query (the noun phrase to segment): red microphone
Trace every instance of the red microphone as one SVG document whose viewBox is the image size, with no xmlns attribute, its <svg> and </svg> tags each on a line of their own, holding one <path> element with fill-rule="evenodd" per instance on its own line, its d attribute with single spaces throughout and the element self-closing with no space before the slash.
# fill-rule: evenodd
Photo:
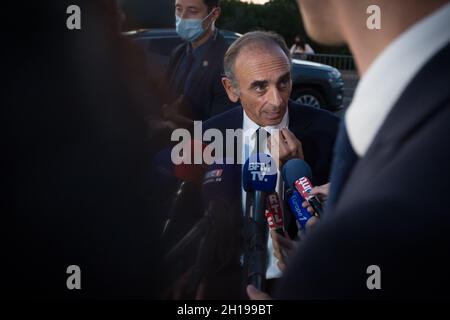
<svg viewBox="0 0 450 320">
<path fill-rule="evenodd" d="M 306 177 L 301 177 L 300 179 L 296 180 L 294 185 L 297 190 L 301 195 L 311 206 L 314 210 L 315 211 L 315 215 L 319 217 L 322 215 L 323 210 L 322 205 L 320 201 L 312 192 L 313 185 L 311 184 L 310 180 Z"/>
<path fill-rule="evenodd" d="M 274 192 L 267 195 L 266 200 L 267 204 L 265 213 L 270 230 L 275 230 L 279 234 L 283 236 L 285 235 L 284 227 L 282 203 L 277 192 Z"/>
</svg>

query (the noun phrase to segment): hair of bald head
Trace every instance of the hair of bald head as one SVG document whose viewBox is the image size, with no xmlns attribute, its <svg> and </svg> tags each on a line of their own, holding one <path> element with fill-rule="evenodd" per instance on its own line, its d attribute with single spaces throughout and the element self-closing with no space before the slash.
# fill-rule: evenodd
<svg viewBox="0 0 450 320">
<path fill-rule="evenodd" d="M 281 49 L 286 56 L 286 57 L 291 65 L 291 59 L 290 52 L 283 38 L 279 35 L 273 32 L 259 31 L 254 31 L 245 34 L 234 42 L 227 51 L 224 57 L 224 72 L 226 77 L 232 81 L 234 87 L 237 87 L 237 82 L 234 68 L 237 59 L 240 54 L 245 51 L 262 52 L 267 52 Z"/>
</svg>

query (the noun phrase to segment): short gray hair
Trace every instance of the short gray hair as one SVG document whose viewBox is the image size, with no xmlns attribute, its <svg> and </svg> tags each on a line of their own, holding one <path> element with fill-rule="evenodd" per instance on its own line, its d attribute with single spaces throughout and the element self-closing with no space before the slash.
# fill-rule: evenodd
<svg viewBox="0 0 450 320">
<path fill-rule="evenodd" d="M 234 87 L 237 88 L 237 83 L 234 71 L 235 62 L 241 50 L 246 47 L 250 47 L 257 48 L 274 46 L 282 49 L 288 59 L 291 65 L 291 57 L 290 52 L 284 40 L 281 36 L 274 32 L 260 31 L 253 31 L 245 34 L 234 42 L 232 44 L 228 49 L 224 57 L 224 73 L 227 78 L 230 79 Z"/>
</svg>

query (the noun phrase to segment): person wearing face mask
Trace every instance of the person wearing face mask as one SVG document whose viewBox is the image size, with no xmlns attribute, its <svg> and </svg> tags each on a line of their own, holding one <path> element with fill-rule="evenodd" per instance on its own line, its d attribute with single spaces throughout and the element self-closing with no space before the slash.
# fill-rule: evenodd
<svg viewBox="0 0 450 320">
<path fill-rule="evenodd" d="M 172 54 L 169 64 L 167 77 L 168 89 L 171 99 L 163 108 L 163 115 L 167 120 L 175 122 L 178 127 L 190 127 L 193 120 L 207 120 L 212 116 L 228 110 L 235 105 L 228 98 L 221 82 L 223 71 L 223 58 L 228 46 L 223 37 L 215 27 L 215 23 L 219 17 L 221 12 L 219 5 L 220 0 L 175 0 L 176 31 L 185 42 L 176 48 Z"/>
</svg>

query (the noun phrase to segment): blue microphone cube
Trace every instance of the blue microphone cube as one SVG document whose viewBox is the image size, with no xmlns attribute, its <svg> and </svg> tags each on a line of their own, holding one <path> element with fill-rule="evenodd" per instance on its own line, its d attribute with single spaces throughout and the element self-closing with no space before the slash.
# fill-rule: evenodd
<svg viewBox="0 0 450 320">
<path fill-rule="evenodd" d="M 289 196 L 288 203 L 290 208 L 292 212 L 296 217 L 297 221 L 298 221 L 302 228 L 304 228 L 307 222 L 312 216 L 308 211 L 307 209 L 302 206 L 302 204 L 304 201 L 303 197 L 300 194 L 297 190 L 293 190 L 292 194 Z"/>
<path fill-rule="evenodd" d="M 260 153 L 258 154 L 251 155 L 244 165 L 243 172 L 243 187 L 245 191 L 249 192 L 253 191 L 274 192 L 276 187 L 277 181 L 277 168 L 275 162 L 270 155 Z"/>
</svg>

